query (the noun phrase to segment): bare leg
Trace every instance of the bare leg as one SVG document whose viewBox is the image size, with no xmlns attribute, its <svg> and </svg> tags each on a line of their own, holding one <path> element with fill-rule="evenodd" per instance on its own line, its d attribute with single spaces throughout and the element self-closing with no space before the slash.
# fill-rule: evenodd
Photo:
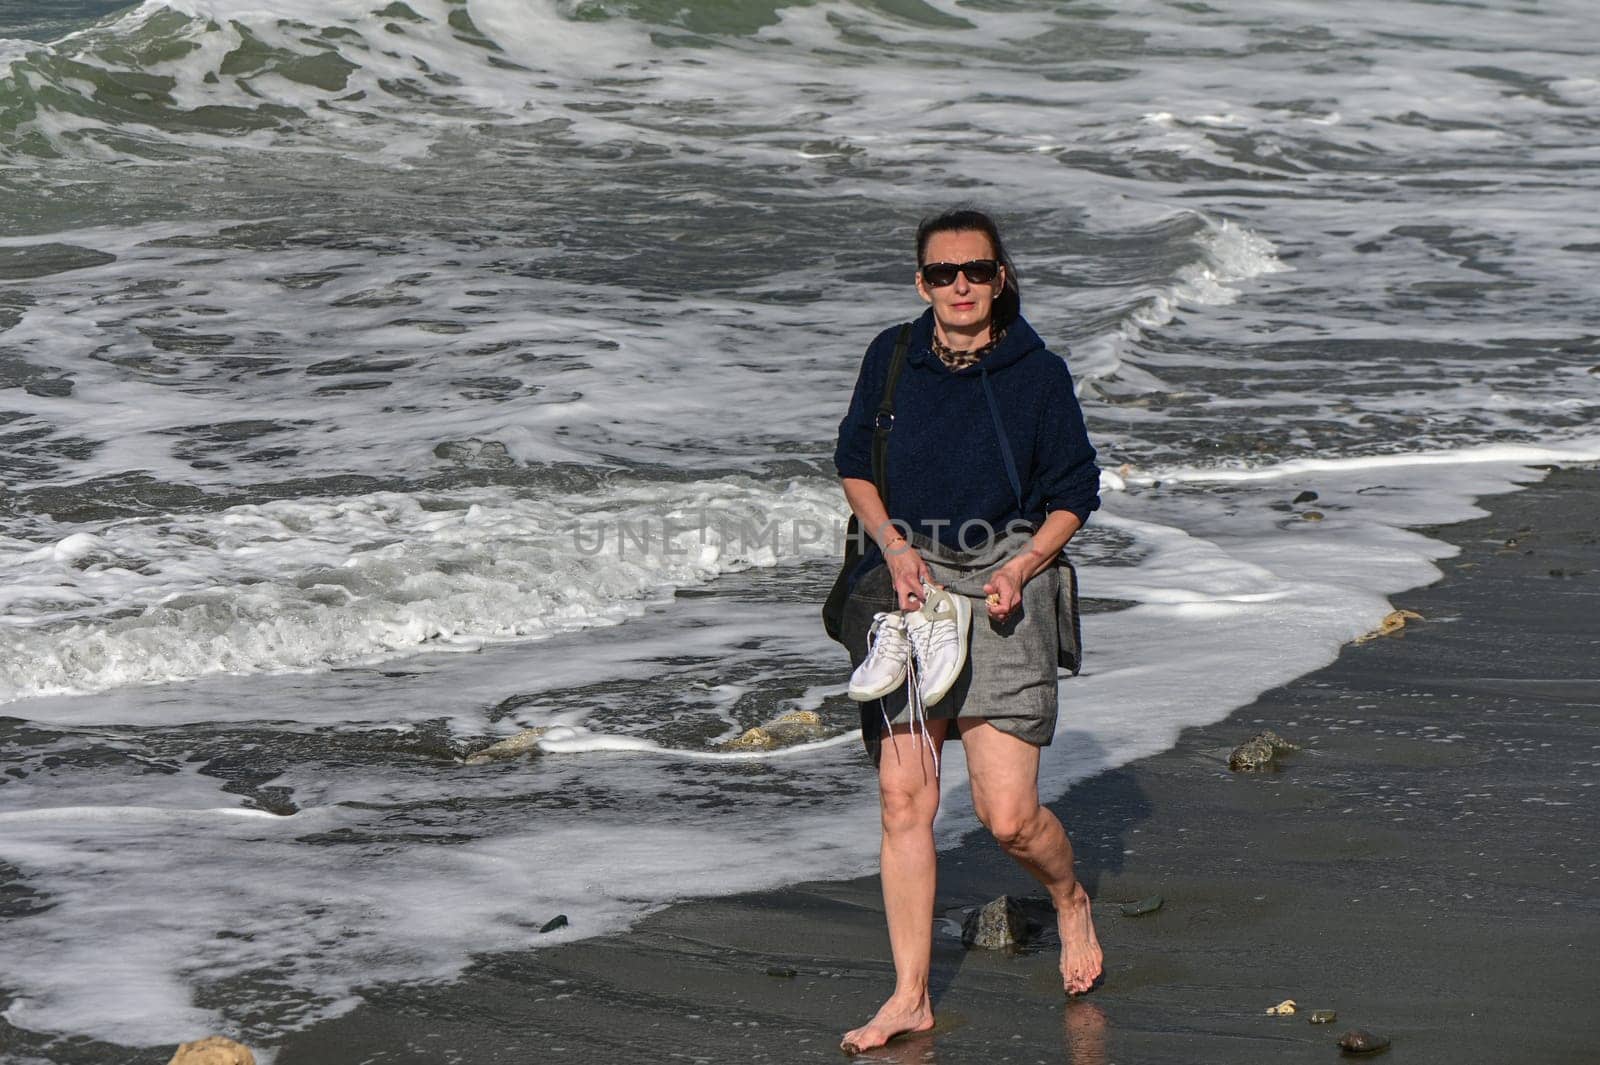
<svg viewBox="0 0 1600 1065">
<path fill-rule="evenodd" d="M 978 815 L 1004 849 L 1048 890 L 1056 909 L 1062 948 L 1060 967 L 1064 988 L 1071 995 L 1088 991 L 1101 973 L 1104 959 L 1092 925 L 1090 900 L 1074 875 L 1072 846 L 1063 827 L 1052 812 L 1039 805 L 1037 792 L 1038 748 L 997 729 L 984 720 L 961 721 L 960 725 Z"/>
<path fill-rule="evenodd" d="M 880 798 L 882 816 L 881 877 L 887 922 L 896 975 L 895 990 L 870 1022 L 845 1034 L 840 1046 L 846 1053 L 858 1053 L 878 1047 L 898 1035 L 932 1029 L 935 1020 L 928 994 L 936 878 L 936 859 L 932 828 L 939 801 L 939 787 L 932 757 L 922 735 L 898 726 L 885 738 L 879 766 Z M 948 727 L 944 721 L 928 722 L 935 747 L 941 747 Z"/>
</svg>

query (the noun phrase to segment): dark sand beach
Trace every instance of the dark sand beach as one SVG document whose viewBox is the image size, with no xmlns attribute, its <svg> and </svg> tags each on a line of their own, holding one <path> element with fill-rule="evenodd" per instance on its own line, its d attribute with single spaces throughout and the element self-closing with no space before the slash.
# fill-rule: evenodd
<svg viewBox="0 0 1600 1065">
<path fill-rule="evenodd" d="M 1174 749 L 1083 781 L 1053 806 L 1073 831 L 1108 962 L 1103 986 L 1080 1001 L 1063 1002 L 1052 953 L 969 952 L 943 934 L 934 955 L 938 1029 L 865 1056 L 865 1060 L 940 1063 L 1326 1062 L 1341 1058 L 1335 1037 L 1357 1025 L 1391 1038 L 1384 1061 L 1586 1063 L 1597 1060 L 1600 1025 L 1593 1008 L 1600 959 L 1600 792 L 1600 484 L 1593 469 L 1559 470 L 1529 490 L 1484 501 L 1493 516 L 1435 531 L 1462 549 L 1436 585 L 1399 596 L 1394 605 L 1422 614 L 1399 634 L 1347 648 L 1334 665 L 1267 694 L 1218 725 L 1187 730 Z M 278 1065 L 423 1062 L 791 1062 L 840 1060 L 838 1034 L 867 1017 L 890 988 L 890 967 L 875 877 L 674 905 L 625 933 L 537 952 L 489 957 L 449 987 L 375 989 L 362 1009 L 287 1040 Z M 1001 892 L 1032 894 L 1032 885 L 981 832 L 941 858 L 940 910 L 979 903 Z M 1226 769 L 1228 750 L 1264 726 L 1304 745 L 1276 774 L 1244 775 Z M 1155 915 L 1124 918 L 1116 903 L 1158 894 L 1167 901 Z M 1299 1015 L 1273 1018 L 1264 1011 L 1286 997 L 1300 1002 Z M 1336 1009 L 1336 1023 L 1311 1026 L 1307 1011 Z"/>
</svg>

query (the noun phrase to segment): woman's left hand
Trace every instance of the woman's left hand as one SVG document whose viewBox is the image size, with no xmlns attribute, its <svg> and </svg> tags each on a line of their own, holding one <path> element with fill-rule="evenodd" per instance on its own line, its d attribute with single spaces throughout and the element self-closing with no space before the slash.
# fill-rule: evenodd
<svg viewBox="0 0 1600 1065">
<path fill-rule="evenodd" d="M 989 581 L 983 586 L 987 599 L 987 612 L 990 619 L 997 622 L 1005 622 L 1021 604 L 1021 595 L 1024 579 L 1007 565 L 996 571 Z"/>
</svg>

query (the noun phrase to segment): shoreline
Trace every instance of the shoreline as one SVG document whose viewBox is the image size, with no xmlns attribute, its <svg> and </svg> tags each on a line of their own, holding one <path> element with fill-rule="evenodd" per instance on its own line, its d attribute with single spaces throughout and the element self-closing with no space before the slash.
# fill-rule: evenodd
<svg viewBox="0 0 1600 1065">
<path fill-rule="evenodd" d="M 1588 467 L 1555 470 L 1543 482 L 1480 502 L 1489 516 L 1425 532 L 1461 547 L 1436 584 L 1392 597 L 1424 617 L 1392 637 L 1344 648 L 1336 663 L 1269 692 L 1215 725 L 1186 729 L 1173 748 L 1081 781 L 1051 805 L 1071 830 L 1107 960 L 1104 984 L 1088 997 L 1063 1003 L 1052 953 L 966 951 L 949 934 L 936 937 L 933 983 L 939 1026 L 860 1060 L 919 1062 L 1265 1062 L 1337 1060 L 1337 1034 L 1358 1025 L 1392 1038 L 1388 1059 L 1421 1062 L 1588 1062 L 1600 1026 L 1581 1004 L 1600 955 L 1600 877 L 1591 861 L 1599 806 L 1592 749 L 1600 739 L 1600 537 L 1600 478 Z M 876 876 L 673 904 L 623 933 L 482 959 L 451 985 L 375 989 L 358 1010 L 286 1039 L 276 1065 L 348 1062 L 655 1061 L 758 1062 L 839 1061 L 838 1035 L 867 1017 L 888 992 L 891 973 Z M 946 914 L 1003 893 L 1034 895 L 1037 887 L 979 830 L 941 854 L 938 911 Z M 1268 726 L 1303 746 L 1278 774 L 1232 774 L 1225 766 L 1230 748 Z M 1167 901 L 1157 914 L 1125 919 L 1115 904 L 1158 893 Z M 1267 1017 L 1264 1010 L 1286 997 L 1301 1003 L 1299 1016 Z M 1310 1026 L 1305 1013 L 1337 1009 L 1336 1023 Z"/>
</svg>

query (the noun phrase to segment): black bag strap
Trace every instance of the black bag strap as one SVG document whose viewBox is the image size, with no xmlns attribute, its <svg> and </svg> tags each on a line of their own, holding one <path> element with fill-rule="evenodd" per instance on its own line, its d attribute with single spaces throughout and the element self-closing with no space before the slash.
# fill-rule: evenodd
<svg viewBox="0 0 1600 1065">
<path fill-rule="evenodd" d="M 1075 568 L 1064 550 L 1055 559 L 1060 582 L 1057 600 L 1057 664 L 1075 676 L 1080 672 L 1082 657 L 1082 645 L 1077 577 Z M 998 405 L 989 383 L 987 371 L 983 371 L 981 377 L 1008 476 L 1020 514 L 1024 508 L 1021 486 L 1014 457 L 1000 417 Z"/>
<path fill-rule="evenodd" d="M 888 440 L 894 417 L 894 393 L 905 364 L 912 326 L 908 323 L 901 326 L 887 370 L 881 399 L 875 415 L 872 451 L 872 471 L 874 484 L 883 502 L 887 505 L 887 462 Z M 828 637 L 844 643 L 844 609 L 850 587 L 850 579 L 863 555 L 863 537 L 857 517 L 852 513 L 848 520 L 843 565 L 823 605 L 822 618 Z"/>
<path fill-rule="evenodd" d="M 901 326 L 887 369 L 881 398 L 875 414 L 871 464 L 874 484 L 884 505 L 888 503 L 887 458 L 889 436 L 894 418 L 894 393 L 905 364 L 912 325 L 907 322 Z M 862 555 L 860 525 L 853 513 L 849 519 L 846 535 L 845 569 L 850 571 Z"/>
<path fill-rule="evenodd" d="M 872 453 L 873 480 L 883 502 L 887 507 L 887 459 L 889 436 L 894 421 L 894 395 L 906 361 L 912 324 L 906 322 L 900 328 L 886 374 L 881 399 L 875 414 Z"/>
<path fill-rule="evenodd" d="M 1019 515 L 1025 511 L 1020 480 L 1012 451 L 1001 421 L 997 404 L 989 382 L 987 371 L 982 371 L 981 378 L 983 387 L 997 434 L 1007 475 L 1017 503 Z"/>
</svg>

